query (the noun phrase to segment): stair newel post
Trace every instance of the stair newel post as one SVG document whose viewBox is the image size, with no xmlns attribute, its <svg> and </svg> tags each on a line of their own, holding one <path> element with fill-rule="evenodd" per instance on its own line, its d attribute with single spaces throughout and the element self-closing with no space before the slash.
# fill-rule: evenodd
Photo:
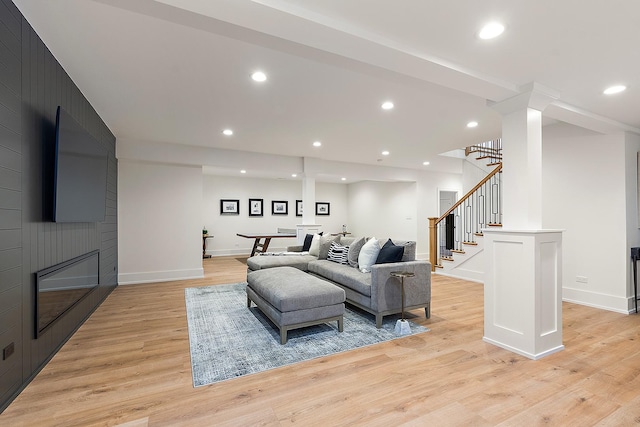
<svg viewBox="0 0 640 427">
<path fill-rule="evenodd" d="M 436 217 L 429 217 L 429 233 L 430 237 L 429 244 L 429 260 L 431 264 L 431 272 L 435 271 L 435 267 L 437 263 L 438 255 L 437 251 L 438 251 L 437 221 L 439 219 Z"/>
</svg>

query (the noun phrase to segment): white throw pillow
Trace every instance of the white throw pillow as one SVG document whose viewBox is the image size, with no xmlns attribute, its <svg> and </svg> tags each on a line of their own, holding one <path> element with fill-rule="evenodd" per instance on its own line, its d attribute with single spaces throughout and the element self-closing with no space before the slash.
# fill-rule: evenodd
<svg viewBox="0 0 640 427">
<path fill-rule="evenodd" d="M 314 234 L 312 240 L 311 245 L 309 249 L 309 254 L 315 256 L 319 256 L 320 242 L 320 237 L 322 237 L 318 234 Z"/>
<path fill-rule="evenodd" d="M 379 241 L 374 237 L 373 237 L 365 243 L 362 247 L 358 256 L 358 265 L 361 272 L 366 273 L 371 272 L 371 266 L 375 263 L 377 258 L 380 251 Z"/>
</svg>

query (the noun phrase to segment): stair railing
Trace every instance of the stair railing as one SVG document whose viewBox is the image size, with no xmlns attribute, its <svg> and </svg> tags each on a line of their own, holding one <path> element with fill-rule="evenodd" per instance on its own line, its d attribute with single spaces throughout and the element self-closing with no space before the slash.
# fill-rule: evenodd
<svg viewBox="0 0 640 427">
<path fill-rule="evenodd" d="M 502 226 L 502 201 L 500 173 L 502 169 L 502 163 L 498 163 L 494 169 L 439 218 L 433 217 L 429 218 L 430 241 L 429 245 L 430 251 L 430 260 L 432 271 L 442 266 L 441 261 L 451 260 L 452 254 L 456 252 L 464 253 L 464 245 L 477 245 L 475 237 L 482 236 L 482 229 L 493 226 Z"/>
<path fill-rule="evenodd" d="M 501 137 L 493 140 L 487 141 L 481 143 L 466 147 L 465 150 L 465 157 L 475 153 L 479 155 L 476 159 L 489 159 L 489 165 L 496 165 L 502 161 L 502 148 Z"/>
</svg>

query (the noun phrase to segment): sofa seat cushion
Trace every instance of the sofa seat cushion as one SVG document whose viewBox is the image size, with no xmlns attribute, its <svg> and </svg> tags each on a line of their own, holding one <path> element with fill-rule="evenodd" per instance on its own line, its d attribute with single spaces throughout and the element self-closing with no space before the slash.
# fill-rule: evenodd
<svg viewBox="0 0 640 427">
<path fill-rule="evenodd" d="M 266 301 L 282 313 L 287 312 L 298 311 L 330 306 L 345 303 L 345 292 L 340 287 L 291 267 L 280 267 L 250 272 L 247 276 L 248 286 Z"/>
<path fill-rule="evenodd" d="M 259 256 L 254 256 L 247 259 L 247 265 L 250 271 L 254 271 L 271 268 L 290 266 L 303 271 L 307 271 L 307 266 L 310 261 L 317 260 L 317 257 L 312 255 L 291 255 L 269 256 L 265 256 L 257 255 Z"/>
<path fill-rule="evenodd" d="M 308 263 L 308 271 L 341 285 L 349 288 L 359 293 L 371 297 L 371 273 L 363 273 L 359 270 L 348 265 L 339 264 L 326 260 L 316 260 Z"/>
</svg>

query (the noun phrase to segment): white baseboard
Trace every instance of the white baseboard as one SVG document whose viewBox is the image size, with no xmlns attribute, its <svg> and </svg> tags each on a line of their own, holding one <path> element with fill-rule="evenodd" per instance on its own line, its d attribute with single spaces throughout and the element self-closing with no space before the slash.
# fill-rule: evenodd
<svg viewBox="0 0 640 427">
<path fill-rule="evenodd" d="M 145 283 L 162 282 L 178 280 L 198 279 L 204 277 L 204 268 L 195 268 L 197 269 L 158 271 L 150 272 L 122 273 L 118 274 L 118 285 L 125 285 L 138 284 Z"/>
<path fill-rule="evenodd" d="M 535 354 L 516 348 L 504 343 L 485 337 L 483 337 L 483 341 L 520 355 L 528 358 L 532 360 L 538 360 L 544 357 L 562 350 L 565 348 L 564 345 L 561 345 L 547 350 L 539 353 Z"/>
<path fill-rule="evenodd" d="M 630 314 L 629 303 L 634 298 L 621 297 L 599 293 L 578 289 L 563 287 L 562 292 L 563 301 L 574 303 L 600 309 L 626 314 Z"/>
<path fill-rule="evenodd" d="M 469 272 L 472 274 L 466 275 L 457 273 L 467 272 L 464 270 L 454 270 L 455 274 L 442 269 L 436 268 L 435 273 L 439 275 L 465 280 L 482 284 L 485 284 L 483 279 L 484 273 L 480 272 Z"/>
</svg>

